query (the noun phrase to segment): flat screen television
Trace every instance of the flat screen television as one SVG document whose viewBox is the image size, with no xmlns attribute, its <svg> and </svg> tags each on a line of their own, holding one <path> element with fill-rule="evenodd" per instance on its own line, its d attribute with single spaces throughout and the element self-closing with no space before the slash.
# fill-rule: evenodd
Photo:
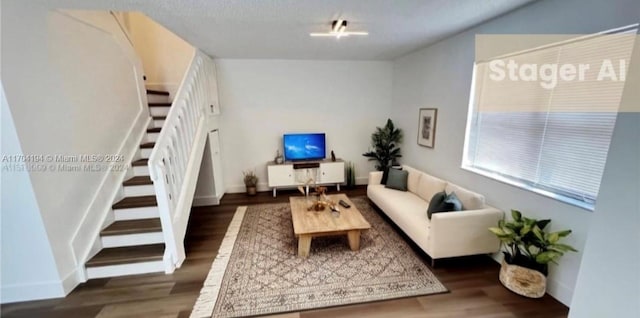
<svg viewBox="0 0 640 318">
<path fill-rule="evenodd" d="M 325 133 L 307 133 L 303 134 L 297 133 L 295 134 L 283 134 L 283 145 L 285 160 L 297 161 L 304 160 L 314 160 L 323 159 L 326 157 L 325 142 Z"/>
</svg>

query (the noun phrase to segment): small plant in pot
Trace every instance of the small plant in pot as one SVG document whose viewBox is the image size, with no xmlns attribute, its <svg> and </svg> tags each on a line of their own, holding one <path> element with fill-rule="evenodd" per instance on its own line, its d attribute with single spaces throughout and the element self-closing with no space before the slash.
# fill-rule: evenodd
<svg viewBox="0 0 640 318">
<path fill-rule="evenodd" d="M 546 278 L 549 263 L 555 263 L 567 251 L 577 252 L 572 246 L 558 242 L 563 238 L 571 234 L 571 230 L 566 230 L 548 233 L 544 230 L 552 220 L 538 220 L 525 217 L 518 210 L 511 210 L 512 221 L 499 220 L 498 227 L 492 227 L 488 229 L 496 235 L 505 246 L 504 257 L 500 273 L 500 280 L 503 285 L 514 292 L 527 297 L 536 298 L 542 297 L 546 290 Z"/>
<path fill-rule="evenodd" d="M 402 158 L 398 144 L 402 142 L 403 134 L 401 129 L 396 129 L 391 119 L 388 119 L 384 127 L 376 127 L 376 131 L 371 136 L 371 145 L 373 149 L 363 154 L 363 156 L 368 157 L 370 161 L 374 160 L 377 161 L 376 169 L 380 171 L 384 171 L 395 163 L 397 158 Z"/>
<path fill-rule="evenodd" d="M 251 196 L 255 196 L 257 192 L 257 188 L 258 178 L 253 170 L 248 170 L 243 172 L 244 177 L 244 181 L 246 188 L 246 193 Z"/>
</svg>

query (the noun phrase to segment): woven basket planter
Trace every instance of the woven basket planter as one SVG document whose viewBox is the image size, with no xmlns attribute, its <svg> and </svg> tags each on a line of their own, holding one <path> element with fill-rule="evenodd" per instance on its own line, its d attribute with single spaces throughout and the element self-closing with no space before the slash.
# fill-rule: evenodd
<svg viewBox="0 0 640 318">
<path fill-rule="evenodd" d="M 546 289 L 546 276 L 537 271 L 516 265 L 507 264 L 503 259 L 499 276 L 500 282 L 508 289 L 520 295 L 531 298 L 540 298 L 544 296 Z"/>
</svg>

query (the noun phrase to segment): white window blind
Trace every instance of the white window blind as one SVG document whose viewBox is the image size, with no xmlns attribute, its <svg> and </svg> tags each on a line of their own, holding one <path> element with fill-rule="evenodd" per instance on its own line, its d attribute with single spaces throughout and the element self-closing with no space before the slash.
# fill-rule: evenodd
<svg viewBox="0 0 640 318">
<path fill-rule="evenodd" d="M 490 61 L 476 61 L 463 164 L 465 168 L 554 197 L 568 198 L 579 205 L 592 208 L 597 196 L 624 84 L 622 80 L 598 80 L 599 70 L 605 60 L 613 61 L 614 70 L 618 76 L 626 70 L 637 31 L 626 29 L 624 34 L 589 36 L 503 57 L 500 60 L 512 60 L 520 65 L 526 63 L 539 65 L 550 64 L 585 64 L 591 67 L 583 80 L 566 81 L 558 80 L 553 88 L 543 88 L 539 81 L 506 80 L 498 81 L 491 77 Z M 626 60 L 626 65 L 620 65 L 619 60 Z"/>
</svg>

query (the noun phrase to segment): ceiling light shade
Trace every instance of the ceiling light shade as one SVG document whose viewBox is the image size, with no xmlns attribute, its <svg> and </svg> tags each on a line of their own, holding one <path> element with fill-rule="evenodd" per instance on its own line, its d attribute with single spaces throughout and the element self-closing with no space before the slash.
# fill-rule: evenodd
<svg viewBox="0 0 640 318">
<path fill-rule="evenodd" d="M 368 32 L 362 31 L 358 31 L 350 32 L 345 30 L 348 24 L 347 20 L 338 19 L 340 20 L 334 20 L 331 24 L 331 32 L 316 32 L 310 33 L 310 36 L 315 37 L 335 37 L 339 39 L 341 37 L 346 37 L 352 35 L 360 35 L 358 36 L 368 35 Z"/>
</svg>

